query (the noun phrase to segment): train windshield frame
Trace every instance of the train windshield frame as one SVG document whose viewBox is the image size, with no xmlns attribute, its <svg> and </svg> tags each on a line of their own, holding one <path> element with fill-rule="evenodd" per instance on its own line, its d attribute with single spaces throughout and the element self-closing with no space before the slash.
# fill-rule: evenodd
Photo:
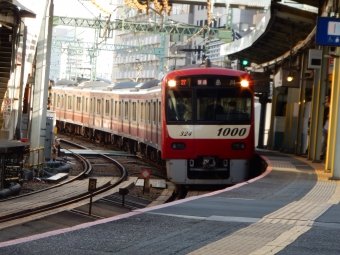
<svg viewBox="0 0 340 255">
<path fill-rule="evenodd" d="M 200 76 L 180 77 L 176 79 L 176 86 L 171 87 L 167 86 L 166 97 L 166 118 L 168 124 L 218 124 L 251 124 L 253 98 L 253 94 L 250 88 L 245 88 L 240 86 L 241 77 L 232 76 L 208 75 L 210 76 Z"/>
</svg>

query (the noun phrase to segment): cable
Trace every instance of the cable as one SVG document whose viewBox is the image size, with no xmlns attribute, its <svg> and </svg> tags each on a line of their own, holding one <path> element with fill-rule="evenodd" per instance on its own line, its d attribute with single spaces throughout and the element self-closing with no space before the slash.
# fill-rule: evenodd
<svg viewBox="0 0 340 255">
<path fill-rule="evenodd" d="M 102 7 L 95 2 L 95 0 L 90 0 L 92 4 L 96 6 L 98 9 L 105 13 L 110 15 L 111 13 L 107 11 Z"/>
<path fill-rule="evenodd" d="M 80 0 L 77 1 L 81 4 L 82 4 L 85 9 L 95 17 L 97 17 L 81 2 L 80 1 Z"/>
</svg>

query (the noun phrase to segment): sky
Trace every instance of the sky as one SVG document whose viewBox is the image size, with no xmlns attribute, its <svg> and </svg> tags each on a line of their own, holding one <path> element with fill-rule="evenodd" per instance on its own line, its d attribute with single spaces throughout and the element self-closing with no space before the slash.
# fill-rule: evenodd
<svg viewBox="0 0 340 255">
<path fill-rule="evenodd" d="M 54 16 L 80 17 L 85 18 L 92 18 L 100 16 L 98 15 L 104 16 L 108 16 L 108 14 L 102 11 L 93 4 L 91 0 L 54 0 Z M 117 7 L 117 0 L 94 0 L 94 2 L 105 10 L 110 13 Z"/>
</svg>

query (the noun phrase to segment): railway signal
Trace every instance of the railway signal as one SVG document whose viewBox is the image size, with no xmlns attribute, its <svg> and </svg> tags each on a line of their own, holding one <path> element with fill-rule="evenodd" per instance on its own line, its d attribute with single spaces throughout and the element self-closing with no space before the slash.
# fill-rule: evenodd
<svg viewBox="0 0 340 255">
<path fill-rule="evenodd" d="M 97 179 L 93 178 L 89 178 L 89 181 L 88 190 L 91 194 L 90 199 L 89 211 L 89 215 L 91 215 L 92 205 L 92 193 L 95 191 L 96 187 Z"/>
<path fill-rule="evenodd" d="M 89 178 L 89 182 L 88 191 L 92 193 L 96 188 L 96 185 L 97 179 L 93 178 Z"/>
<path fill-rule="evenodd" d="M 241 59 L 240 64 L 241 62 L 241 70 L 245 70 L 245 67 L 250 66 L 250 61 L 247 59 Z"/>
<path fill-rule="evenodd" d="M 144 179 L 143 194 L 144 194 L 145 190 L 147 194 L 148 193 L 150 192 L 149 185 L 150 185 L 149 183 L 150 171 L 146 169 L 143 169 L 141 173 L 142 178 Z"/>
</svg>

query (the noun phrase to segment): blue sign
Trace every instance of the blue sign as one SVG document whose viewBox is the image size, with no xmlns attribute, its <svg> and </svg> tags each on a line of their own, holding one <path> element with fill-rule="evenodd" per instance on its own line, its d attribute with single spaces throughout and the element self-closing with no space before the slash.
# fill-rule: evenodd
<svg viewBox="0 0 340 255">
<path fill-rule="evenodd" d="M 340 19 L 338 18 L 318 17 L 317 23 L 316 38 L 316 44 L 318 45 L 331 46 L 340 47 Z"/>
</svg>

